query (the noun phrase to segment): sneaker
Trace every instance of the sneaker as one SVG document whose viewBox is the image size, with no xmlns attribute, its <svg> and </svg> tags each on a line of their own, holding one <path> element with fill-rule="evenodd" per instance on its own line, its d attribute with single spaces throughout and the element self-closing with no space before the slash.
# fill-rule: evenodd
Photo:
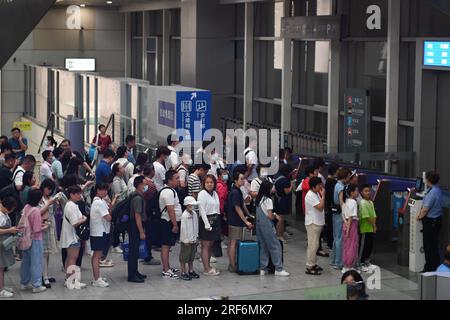
<svg viewBox="0 0 450 320">
<path fill-rule="evenodd" d="M 217 263 L 217 259 L 216 258 L 211 256 L 210 261 L 210 263 Z"/>
<path fill-rule="evenodd" d="M 194 271 L 190 271 L 189 274 L 189 276 L 193 279 L 198 279 L 201 277 Z"/>
<path fill-rule="evenodd" d="M 352 269 L 344 267 L 343 267 L 341 271 L 342 274 L 346 273 L 348 271 Z"/>
<path fill-rule="evenodd" d="M 4 289 L 1 291 L 0 292 L 0 298 L 11 298 L 15 295 L 13 293 Z"/>
<path fill-rule="evenodd" d="M 109 287 L 109 283 L 108 283 L 102 278 L 97 279 L 99 280 L 95 280 L 91 282 L 92 286 L 95 287 L 105 288 Z"/>
<path fill-rule="evenodd" d="M 180 272 L 181 271 L 175 268 L 169 268 L 169 271 L 175 274 Z"/>
<path fill-rule="evenodd" d="M 39 293 L 43 292 L 47 290 L 47 288 L 43 286 L 39 286 L 41 287 L 34 288 L 32 289 L 32 293 Z"/>
<path fill-rule="evenodd" d="M 267 273 L 267 271 L 261 269 L 260 272 L 260 276 L 265 276 Z"/>
<path fill-rule="evenodd" d="M 279 239 L 282 243 L 283 242 L 284 245 L 287 241 L 287 239 L 283 237 L 278 237 L 278 241 Z"/>
<path fill-rule="evenodd" d="M 191 281 L 192 279 L 189 274 L 185 273 L 181 273 L 180 279 L 183 280 L 187 281 Z"/>
<path fill-rule="evenodd" d="M 275 271 L 275 276 L 287 277 L 291 275 L 286 271 L 284 270 L 280 271 Z"/>
<path fill-rule="evenodd" d="M 175 273 L 174 273 L 169 270 L 168 272 L 164 272 L 163 270 L 162 274 L 162 278 L 167 279 L 179 279 L 179 276 Z"/>
<path fill-rule="evenodd" d="M 123 252 L 123 250 L 118 246 L 119 247 L 114 247 L 112 250 L 112 252 L 118 254 L 122 254 Z"/>
<path fill-rule="evenodd" d="M 30 284 L 26 284 L 28 285 L 21 285 L 20 289 L 21 291 L 25 291 L 33 289 L 32 285 Z"/>
<path fill-rule="evenodd" d="M 220 275 L 220 271 L 219 271 L 214 268 L 213 267 L 210 271 L 202 273 L 205 275 L 208 276 L 216 276 Z"/>
<path fill-rule="evenodd" d="M 5 290 L 11 293 L 14 293 L 14 289 L 10 287 L 5 287 L 4 285 L 3 290 Z"/>
<path fill-rule="evenodd" d="M 51 287 L 51 285 L 49 279 L 44 279 L 43 282 L 43 286 L 44 286 L 48 289 L 52 288 Z"/>
<path fill-rule="evenodd" d="M 224 243 L 222 241 L 221 246 L 222 249 L 226 249 L 229 247 Z"/>
<path fill-rule="evenodd" d="M 114 263 L 110 260 L 102 260 L 101 262 L 100 260 L 99 267 L 114 267 Z"/>
<path fill-rule="evenodd" d="M 324 269 L 319 266 L 319 265 L 314 265 L 316 266 L 312 267 L 320 272 L 324 271 L 322 270 Z"/>
<path fill-rule="evenodd" d="M 143 265 L 161 265 L 161 261 L 157 259 L 153 258 L 149 261 L 143 261 Z"/>
</svg>

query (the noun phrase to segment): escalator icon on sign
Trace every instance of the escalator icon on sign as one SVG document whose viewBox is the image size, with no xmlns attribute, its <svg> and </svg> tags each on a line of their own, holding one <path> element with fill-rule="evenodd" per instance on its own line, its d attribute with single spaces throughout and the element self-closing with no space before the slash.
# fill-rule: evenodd
<svg viewBox="0 0 450 320">
<path fill-rule="evenodd" d="M 196 112 L 206 112 L 207 110 L 207 101 L 203 100 L 198 100 L 200 101 L 196 101 Z"/>
</svg>

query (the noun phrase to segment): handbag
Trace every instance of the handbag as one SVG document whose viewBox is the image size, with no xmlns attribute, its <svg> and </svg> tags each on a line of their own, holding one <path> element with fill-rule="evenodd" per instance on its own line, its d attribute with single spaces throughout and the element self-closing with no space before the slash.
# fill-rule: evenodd
<svg viewBox="0 0 450 320">
<path fill-rule="evenodd" d="M 2 243 L 4 250 L 9 250 L 13 248 L 13 247 L 17 242 L 20 237 L 22 237 L 22 234 L 20 233 L 15 234 L 17 235 L 12 235 L 5 239 Z"/>
<path fill-rule="evenodd" d="M 85 222 L 76 227 L 73 228 L 75 228 L 76 234 L 80 241 L 86 241 L 90 239 L 90 229 L 89 222 L 87 219 Z M 65 217 L 67 221 L 71 224 L 68 218 L 66 217 Z"/>
</svg>

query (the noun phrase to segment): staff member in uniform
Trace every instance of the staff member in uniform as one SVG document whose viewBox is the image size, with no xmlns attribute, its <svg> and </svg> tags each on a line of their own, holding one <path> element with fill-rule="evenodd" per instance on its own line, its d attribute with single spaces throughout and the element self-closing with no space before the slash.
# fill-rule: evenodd
<svg viewBox="0 0 450 320">
<path fill-rule="evenodd" d="M 423 225 L 423 242 L 425 254 L 425 264 L 423 272 L 434 272 L 439 266 L 440 262 L 438 244 L 439 234 L 442 223 L 442 193 L 438 184 L 440 179 L 439 173 L 432 171 L 426 173 L 426 183 L 429 189 L 424 198 L 423 202 L 423 206 L 417 218 L 418 221 L 422 221 Z"/>
</svg>

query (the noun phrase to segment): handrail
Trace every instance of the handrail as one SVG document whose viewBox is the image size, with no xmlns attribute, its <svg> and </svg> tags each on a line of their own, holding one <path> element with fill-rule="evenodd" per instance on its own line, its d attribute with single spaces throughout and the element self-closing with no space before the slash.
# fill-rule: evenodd
<svg viewBox="0 0 450 320">
<path fill-rule="evenodd" d="M 52 138 L 54 136 L 55 120 L 55 118 L 58 118 L 66 121 L 70 120 L 67 117 L 60 115 L 54 112 L 51 112 L 47 126 L 38 149 L 38 154 L 40 154 L 42 146 L 47 136 L 48 131 L 50 130 Z"/>
</svg>

